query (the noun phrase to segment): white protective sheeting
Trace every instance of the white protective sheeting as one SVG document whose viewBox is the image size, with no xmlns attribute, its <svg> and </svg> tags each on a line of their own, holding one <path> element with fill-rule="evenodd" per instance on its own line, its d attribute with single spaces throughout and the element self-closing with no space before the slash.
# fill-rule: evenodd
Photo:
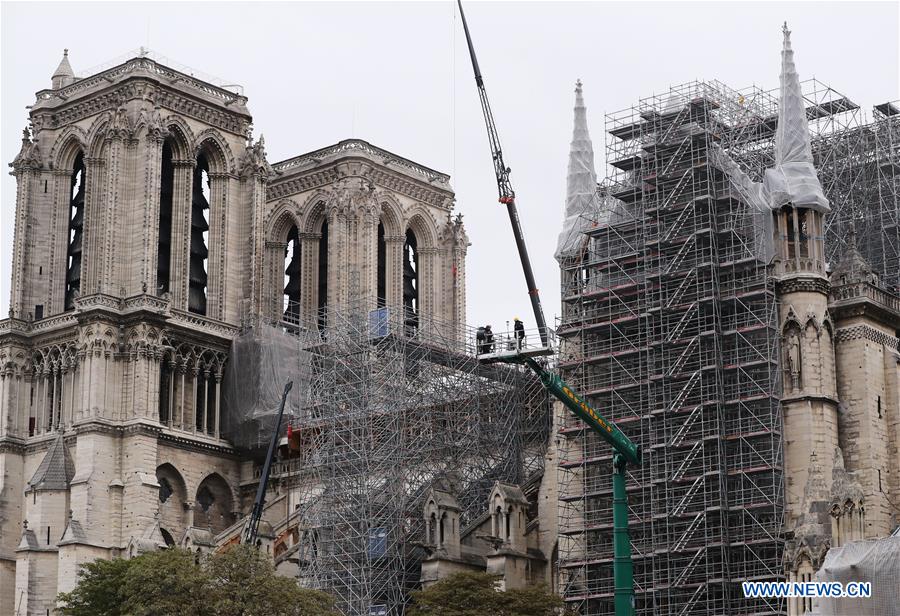
<svg viewBox="0 0 900 616">
<path fill-rule="evenodd" d="M 762 183 L 753 182 L 720 148 L 713 148 L 712 155 L 716 163 L 727 172 L 734 187 L 749 203 L 759 208 L 777 209 L 788 203 L 826 213 L 831 210 L 814 168 L 806 110 L 799 79 L 794 62 L 790 39 L 790 32 L 785 24 L 783 31 L 784 35 L 778 116 L 775 143 L 775 167 L 765 170 Z"/>
<path fill-rule="evenodd" d="M 587 125 L 586 110 L 582 94 L 582 85 L 579 80 L 576 85 L 576 99 L 574 111 L 575 119 L 567 175 L 567 189 L 564 226 L 559 235 L 555 257 L 558 261 L 578 250 L 585 238 L 584 234 L 598 217 L 597 188 L 593 149 Z"/>
<path fill-rule="evenodd" d="M 843 546 L 829 550 L 824 562 L 815 577 L 815 582 L 841 582 L 846 590 L 847 582 L 870 582 L 872 594 L 870 598 L 819 598 L 814 613 L 825 616 L 900 616 L 900 535 L 880 539 L 851 542 Z"/>
</svg>

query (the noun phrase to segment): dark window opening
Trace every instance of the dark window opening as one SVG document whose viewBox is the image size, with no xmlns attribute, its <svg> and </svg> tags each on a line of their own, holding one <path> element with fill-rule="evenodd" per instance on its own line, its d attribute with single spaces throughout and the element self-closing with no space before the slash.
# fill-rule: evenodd
<svg viewBox="0 0 900 616">
<path fill-rule="evenodd" d="M 877 409 L 878 417 L 882 419 L 882 407 L 881 396 L 877 396 Z"/>
<path fill-rule="evenodd" d="M 198 492 L 197 501 L 201 508 L 203 512 L 208 512 L 210 508 L 215 500 L 214 496 L 207 486 L 202 486 Z"/>
<path fill-rule="evenodd" d="M 204 406 L 206 389 L 206 380 L 201 369 L 195 377 L 196 381 L 196 392 L 194 408 L 194 423 L 195 429 L 198 433 L 204 429 L 203 423 L 205 410 Z"/>
<path fill-rule="evenodd" d="M 67 252 L 67 267 L 64 304 L 64 310 L 68 311 L 74 308 L 74 300 L 80 292 L 81 280 L 82 242 L 84 215 L 85 189 L 85 170 L 83 153 L 79 153 L 75 160 L 71 177 L 70 196 L 69 242 Z"/>
<path fill-rule="evenodd" d="M 46 194 L 48 191 L 48 180 L 45 180 L 44 183 L 44 193 Z"/>
<path fill-rule="evenodd" d="M 175 543 L 171 533 L 164 528 L 160 528 L 160 531 L 165 543 L 169 547 L 174 547 Z"/>
<path fill-rule="evenodd" d="M 201 154 L 194 169 L 192 194 L 189 272 L 189 287 L 188 308 L 190 312 L 206 316 L 207 308 L 207 293 L 208 275 L 207 271 L 208 257 L 208 238 L 209 226 L 207 218 L 207 212 L 209 208 L 209 168 L 208 161 L 205 155 Z"/>
<path fill-rule="evenodd" d="M 174 189 L 174 177 L 173 152 L 170 142 L 166 141 L 163 145 L 162 152 L 160 187 L 160 205 L 158 227 L 157 283 L 157 295 L 168 292 L 170 288 L 172 209 Z"/>
<path fill-rule="evenodd" d="M 798 209 L 799 233 L 799 241 L 800 257 L 809 257 L 809 239 L 808 210 Z"/>
<path fill-rule="evenodd" d="M 293 226 L 290 230 L 285 251 L 285 258 L 283 308 L 283 315 L 291 322 L 298 322 L 300 313 L 301 279 L 301 247 L 297 227 Z"/>
<path fill-rule="evenodd" d="M 377 307 L 382 308 L 386 306 L 386 298 L 387 292 L 386 285 L 387 281 L 386 272 L 386 253 L 385 232 L 383 223 L 379 223 L 377 233 Z"/>
<path fill-rule="evenodd" d="M 39 320 L 43 318 L 43 305 L 41 304 L 37 304 L 39 305 L 35 305 L 34 312 L 34 316 L 35 320 Z"/>
<path fill-rule="evenodd" d="M 215 407 L 216 403 L 215 390 L 215 379 L 211 377 L 206 380 L 207 401 L 206 416 L 206 433 L 214 436 L 216 427 L 215 424 Z"/>
<path fill-rule="evenodd" d="M 322 226 L 319 243 L 318 266 L 318 321 L 320 330 L 324 330 L 327 320 L 326 313 L 327 309 L 328 283 L 328 224 L 326 220 Z"/>
<path fill-rule="evenodd" d="M 404 246 L 403 265 L 403 290 L 404 322 L 408 329 L 415 331 L 418 325 L 419 295 L 418 261 L 417 240 L 413 231 L 408 229 Z"/>
<path fill-rule="evenodd" d="M 159 501 L 164 504 L 174 492 L 174 491 L 169 481 L 165 478 L 159 478 Z"/>
<path fill-rule="evenodd" d="M 159 421 L 164 424 L 168 422 L 170 414 L 169 403 L 169 398 L 170 380 L 172 376 L 167 366 L 167 362 L 164 359 L 160 364 L 159 394 L 158 398 L 159 404 Z"/>
</svg>

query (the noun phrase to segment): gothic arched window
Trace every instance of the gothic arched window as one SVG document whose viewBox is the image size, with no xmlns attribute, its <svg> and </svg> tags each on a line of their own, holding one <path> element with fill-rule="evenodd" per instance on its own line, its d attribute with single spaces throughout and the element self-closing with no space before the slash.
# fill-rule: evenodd
<svg viewBox="0 0 900 616">
<path fill-rule="evenodd" d="M 404 322 L 408 328 L 414 329 L 418 328 L 419 300 L 419 270 L 418 265 L 419 261 L 418 254 L 417 238 L 410 228 L 406 233 L 403 255 L 403 292 Z"/>
<path fill-rule="evenodd" d="M 158 229 L 157 282 L 157 295 L 161 294 L 169 291 L 170 285 L 172 211 L 174 187 L 174 176 L 173 153 L 171 142 L 167 139 L 163 145 L 161 158 L 160 197 Z"/>
<path fill-rule="evenodd" d="M 285 256 L 283 314 L 288 321 L 295 322 L 299 321 L 300 311 L 301 279 L 301 248 L 297 227 L 293 226 L 288 235 Z"/>
<path fill-rule="evenodd" d="M 191 207 L 191 215 L 189 273 L 189 288 L 188 307 L 189 311 L 198 314 L 205 315 L 207 307 L 207 291 L 208 275 L 207 271 L 209 226 L 207 216 L 209 208 L 209 164 L 205 155 L 201 153 L 198 157 L 193 176 L 193 183 Z"/>
<path fill-rule="evenodd" d="M 69 217 L 69 240 L 67 250 L 67 268 L 65 284 L 65 291 L 64 310 L 70 310 L 74 308 L 74 299 L 79 294 L 81 285 L 82 243 L 84 216 L 85 190 L 85 169 L 83 153 L 79 153 L 75 159 L 71 175 Z"/>
</svg>

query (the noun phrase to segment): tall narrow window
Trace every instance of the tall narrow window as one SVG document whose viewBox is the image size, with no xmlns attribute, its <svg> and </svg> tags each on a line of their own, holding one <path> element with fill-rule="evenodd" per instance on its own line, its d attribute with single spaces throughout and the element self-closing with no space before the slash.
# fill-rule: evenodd
<svg viewBox="0 0 900 616">
<path fill-rule="evenodd" d="M 290 322 L 295 323 L 299 321 L 300 311 L 301 277 L 301 250 L 298 231 L 296 225 L 289 231 L 285 254 L 283 313 L 285 318 Z"/>
<path fill-rule="evenodd" d="M 386 306 L 386 297 L 387 293 L 386 284 L 386 253 L 385 232 L 383 223 L 379 223 L 377 233 L 377 307 L 381 308 Z"/>
<path fill-rule="evenodd" d="M 417 241 L 415 235 L 411 230 L 407 230 L 403 258 L 403 299 L 405 324 L 410 328 L 416 329 L 418 325 L 419 293 L 418 264 Z"/>
<path fill-rule="evenodd" d="M 328 224 L 327 221 L 322 224 L 321 234 L 319 242 L 318 267 L 318 320 L 320 330 L 323 330 L 327 322 L 326 313 L 327 306 L 328 286 Z"/>
<path fill-rule="evenodd" d="M 189 290 L 188 307 L 190 312 L 205 315 L 207 306 L 207 271 L 208 249 L 207 244 L 209 225 L 206 217 L 209 206 L 209 166 L 206 156 L 201 154 L 194 169 L 191 214 L 189 277 Z"/>
<path fill-rule="evenodd" d="M 83 154 L 79 153 L 75 160 L 71 177 L 70 191 L 69 226 L 69 240 L 67 252 L 67 266 L 64 309 L 69 310 L 74 309 L 74 299 L 80 293 L 81 279 L 82 251 L 82 242 L 84 215 L 85 170 Z"/>
<path fill-rule="evenodd" d="M 163 144 L 162 155 L 160 185 L 160 206 L 158 226 L 157 290 L 158 295 L 169 291 L 170 283 L 172 209 L 174 186 L 173 150 L 168 140 Z"/>
</svg>

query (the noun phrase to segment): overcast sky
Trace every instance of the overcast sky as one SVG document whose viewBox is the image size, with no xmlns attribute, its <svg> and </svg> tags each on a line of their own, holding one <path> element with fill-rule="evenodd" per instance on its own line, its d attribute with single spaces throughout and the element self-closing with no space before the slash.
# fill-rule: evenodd
<svg viewBox="0 0 900 616">
<path fill-rule="evenodd" d="M 34 92 L 47 87 L 65 47 L 77 75 L 143 45 L 199 72 L 243 85 L 254 120 L 254 135 L 264 134 L 271 163 L 355 136 L 449 175 L 472 242 L 468 255 L 468 323 L 493 323 L 496 330 L 515 314 L 534 323 L 505 208 L 499 205 L 482 117 L 455 2 L 437 2 L 353 3 L 117 3 L 2 3 L 2 158 L 5 165 L 16 156 Z M 465 9 L 517 195 L 522 221 L 548 319 L 559 313 L 559 276 L 553 254 L 562 219 L 575 80 L 582 78 L 599 173 L 604 163 L 604 116 L 673 85 L 696 79 L 716 79 L 738 89 L 755 84 L 767 89 L 778 87 L 782 21 L 789 21 L 800 79 L 817 77 L 865 108 L 900 97 L 900 30 L 898 2 L 794 3 L 470 2 Z M 15 191 L 14 177 L 1 176 L 0 298 L 5 305 L 9 297 Z"/>
</svg>

